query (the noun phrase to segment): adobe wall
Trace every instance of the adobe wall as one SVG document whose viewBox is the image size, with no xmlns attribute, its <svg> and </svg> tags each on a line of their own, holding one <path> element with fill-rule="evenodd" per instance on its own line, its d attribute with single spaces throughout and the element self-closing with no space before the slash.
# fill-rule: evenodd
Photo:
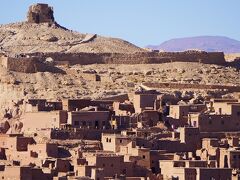
<svg viewBox="0 0 240 180">
<path fill-rule="evenodd" d="M 65 62 L 69 62 L 70 65 L 79 64 L 83 65 L 90 64 L 155 64 L 173 62 L 199 62 L 209 64 L 213 64 L 224 65 L 226 62 L 224 57 L 224 53 L 220 52 L 207 52 L 189 51 L 184 52 L 142 52 L 130 54 L 116 53 L 59 53 L 46 53 L 44 54 L 40 53 L 30 54 L 36 56 L 40 56 L 44 58 L 50 57 L 53 58 L 56 63 L 64 61 Z"/>
<path fill-rule="evenodd" d="M 32 73 L 49 71 L 50 72 L 61 72 L 60 70 L 43 62 L 43 60 L 41 56 L 37 57 L 33 56 L 34 57 L 11 57 L 1 56 L 0 59 L 0 65 L 11 71 L 21 72 L 26 73 Z"/>
<path fill-rule="evenodd" d="M 69 130 L 60 130 L 54 129 L 52 130 L 51 131 L 51 139 L 59 139 L 63 140 L 68 139 L 77 139 L 94 140 L 101 140 L 102 133 L 110 133 L 114 134 L 115 133 L 119 133 L 119 130 L 113 130 L 109 129 L 105 130 L 91 129 L 76 129 L 75 131 Z"/>
<path fill-rule="evenodd" d="M 52 66 L 49 66 L 44 62 L 46 58 L 51 57 L 56 65 L 62 65 L 65 63 L 71 65 L 79 64 L 83 65 L 92 64 L 156 64 L 172 62 L 199 62 L 208 64 L 212 64 L 225 65 L 224 53 L 220 52 L 207 52 L 189 51 L 184 52 L 143 52 L 130 54 L 116 53 L 58 53 L 60 52 L 52 53 L 43 53 L 23 54 L 19 57 L 12 57 L 0 56 L 0 63 L 8 69 L 12 71 L 31 73 L 42 71 L 58 72 L 59 71 Z"/>
<path fill-rule="evenodd" d="M 187 51 L 185 52 L 159 52 L 161 53 L 153 52 L 149 52 L 130 54 L 113 54 L 109 57 L 105 58 L 104 61 L 105 63 L 120 64 L 153 64 L 173 62 L 199 62 L 209 64 L 225 64 L 224 53 L 218 52 L 211 53 L 204 52 L 190 51 L 192 52 Z"/>
<path fill-rule="evenodd" d="M 240 132 L 200 132 L 200 136 L 201 140 L 203 138 L 216 138 L 220 139 L 228 137 L 234 137 L 232 136 L 238 137 L 240 136 Z"/>
<path fill-rule="evenodd" d="M 5 68 L 9 69 L 8 70 L 27 73 L 32 73 L 36 72 L 40 71 L 45 68 L 40 64 L 42 63 L 36 62 L 38 61 L 34 58 L 17 58 L 7 57 L 9 58 L 5 59 L 4 64 Z"/>
<path fill-rule="evenodd" d="M 117 95 L 114 95 L 109 97 L 101 98 L 101 100 L 105 100 L 119 102 L 126 102 L 124 101 L 129 100 L 129 98 L 128 94 L 121 94 Z"/>
</svg>

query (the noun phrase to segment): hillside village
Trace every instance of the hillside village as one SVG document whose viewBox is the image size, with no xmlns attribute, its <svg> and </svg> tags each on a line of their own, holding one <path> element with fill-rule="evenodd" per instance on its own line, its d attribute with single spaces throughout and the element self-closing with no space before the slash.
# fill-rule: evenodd
<svg viewBox="0 0 240 180">
<path fill-rule="evenodd" d="M 57 102 L 51 102 L 44 99 L 31 99 L 21 104 L 13 104 L 11 109 L 6 110 L 1 126 L 1 158 L 2 166 L 0 174 L 4 179 L 104 179 L 196 179 L 238 179 L 240 166 L 239 159 L 240 155 L 239 146 L 239 126 L 240 102 L 236 99 L 217 99 L 204 97 L 193 100 L 161 93 L 155 90 L 142 90 L 135 92 L 133 101 L 129 101 L 127 96 L 117 96 L 110 100 L 67 99 Z"/>
<path fill-rule="evenodd" d="M 208 52 L 193 50 L 182 52 L 162 52 L 140 48 L 121 39 L 103 37 L 96 34 L 82 34 L 68 30 L 57 23 L 54 18 L 53 8 L 46 4 L 36 4 L 29 7 L 26 21 L 17 23 L 0 26 L 0 140 L 0 179 L 9 180 L 158 180 L 236 180 L 240 179 L 240 99 L 239 58 L 231 62 L 226 61 L 223 52 Z"/>
</svg>

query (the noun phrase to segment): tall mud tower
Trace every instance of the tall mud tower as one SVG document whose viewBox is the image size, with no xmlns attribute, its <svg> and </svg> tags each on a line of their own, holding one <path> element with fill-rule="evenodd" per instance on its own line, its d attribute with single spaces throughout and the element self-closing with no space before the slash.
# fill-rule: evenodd
<svg viewBox="0 0 240 180">
<path fill-rule="evenodd" d="M 47 5 L 49 4 L 36 4 L 31 6 L 30 5 L 29 10 L 27 16 L 27 22 L 32 23 L 53 23 L 55 22 L 53 14 L 53 8 L 49 6 Z"/>
</svg>

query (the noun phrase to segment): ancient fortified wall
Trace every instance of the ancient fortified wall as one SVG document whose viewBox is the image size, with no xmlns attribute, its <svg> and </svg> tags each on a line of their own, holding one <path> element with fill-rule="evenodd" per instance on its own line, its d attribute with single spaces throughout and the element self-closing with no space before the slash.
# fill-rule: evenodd
<svg viewBox="0 0 240 180">
<path fill-rule="evenodd" d="M 71 65 L 78 64 L 86 65 L 87 64 L 97 64 L 95 63 L 102 64 L 152 64 L 156 63 L 179 62 L 199 62 L 209 64 L 215 64 L 222 65 L 226 63 L 224 57 L 224 53 L 220 52 L 207 52 L 189 51 L 184 52 L 144 52 L 131 54 L 113 53 L 79 53 L 75 54 L 55 53 L 47 53 L 43 54 L 37 53 L 31 55 L 38 56 L 44 58 L 50 57 L 57 63 L 65 62 Z"/>
<path fill-rule="evenodd" d="M 92 64 L 155 64 L 173 62 L 199 62 L 203 63 L 210 64 L 224 65 L 226 62 L 224 58 L 224 54 L 221 52 L 209 52 L 187 51 L 185 52 L 160 52 L 162 53 L 154 52 L 146 52 L 130 54 L 112 53 L 79 53 L 75 54 L 55 53 L 40 53 L 28 54 L 22 55 L 18 57 L 12 57 L 0 56 L 0 61 L 2 65 L 8 69 L 13 71 L 26 72 L 31 73 L 41 71 L 46 71 L 46 68 L 49 68 L 44 62 L 46 58 L 51 57 L 56 65 L 72 65 L 79 64 L 83 65 Z"/>
</svg>

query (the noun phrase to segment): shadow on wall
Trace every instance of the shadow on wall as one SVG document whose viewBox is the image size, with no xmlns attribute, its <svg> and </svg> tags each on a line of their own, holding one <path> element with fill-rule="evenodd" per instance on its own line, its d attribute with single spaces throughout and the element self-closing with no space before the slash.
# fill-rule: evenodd
<svg viewBox="0 0 240 180">
<path fill-rule="evenodd" d="M 44 68 L 41 69 L 36 71 L 37 72 L 49 72 L 54 73 L 65 74 L 67 73 L 63 70 L 53 65 L 44 64 Z"/>
</svg>

